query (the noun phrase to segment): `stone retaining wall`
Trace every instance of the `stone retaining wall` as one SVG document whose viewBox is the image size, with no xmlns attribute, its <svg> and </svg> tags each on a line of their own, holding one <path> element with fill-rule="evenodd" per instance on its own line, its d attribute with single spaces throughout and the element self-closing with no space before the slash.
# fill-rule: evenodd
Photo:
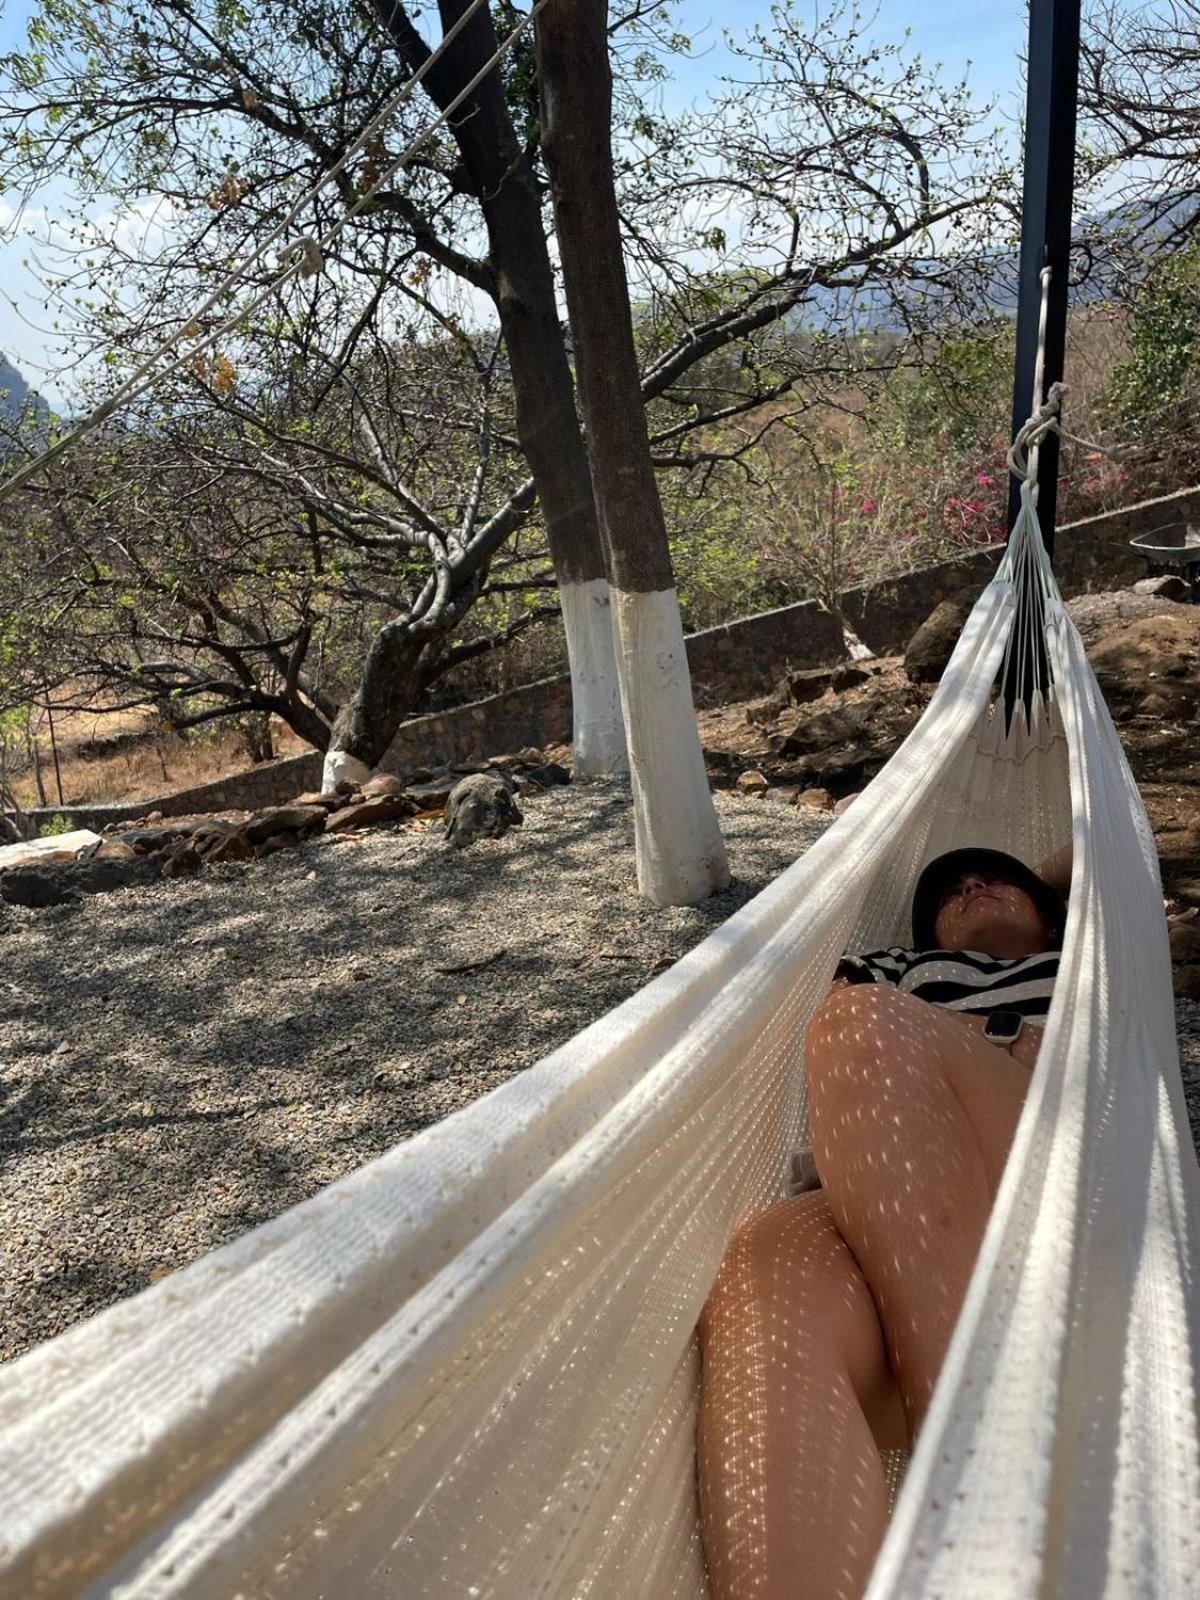
<svg viewBox="0 0 1200 1600">
<path fill-rule="evenodd" d="M 1130 538 L 1174 522 L 1200 520 L 1200 486 L 1166 496 L 1068 524 L 1056 530 L 1054 564 L 1056 578 L 1064 597 L 1128 585 L 1146 574 L 1144 561 L 1127 548 Z M 904 649 L 918 626 L 940 601 L 976 596 L 995 571 L 1002 549 L 997 545 L 981 551 L 960 562 L 945 563 L 846 594 L 843 600 L 847 621 L 876 653 L 894 653 Z"/>
<path fill-rule="evenodd" d="M 382 765 L 401 776 L 415 768 L 471 763 L 485 756 L 570 740 L 571 686 L 565 674 L 404 723 Z M 808 601 L 695 633 L 686 641 L 696 703 L 709 705 L 768 692 L 786 671 L 829 664 L 843 656 L 842 639 L 832 617 Z M 1126 548 L 1129 538 L 1175 521 L 1200 520 L 1200 486 L 1066 525 L 1056 532 L 1055 572 L 1065 597 L 1129 583 L 1144 573 L 1143 561 Z M 939 601 L 976 596 L 995 570 L 1002 551 L 996 546 L 843 595 L 845 618 L 876 653 L 898 653 Z M 310 753 L 264 764 L 213 783 L 132 804 L 52 808 L 31 812 L 39 821 L 65 814 L 75 825 L 96 828 L 158 810 L 165 816 L 279 804 L 320 782 L 321 756 Z"/>
</svg>

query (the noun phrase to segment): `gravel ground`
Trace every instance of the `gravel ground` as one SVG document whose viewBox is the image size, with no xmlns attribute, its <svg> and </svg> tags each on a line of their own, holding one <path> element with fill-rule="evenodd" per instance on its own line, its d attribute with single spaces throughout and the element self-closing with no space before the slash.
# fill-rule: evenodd
<svg viewBox="0 0 1200 1600">
<path fill-rule="evenodd" d="M 821 816 L 725 793 L 717 796 L 735 878 L 730 890 L 698 907 L 655 912 L 634 891 L 632 817 L 627 799 L 601 787 L 555 789 L 526 802 L 524 827 L 460 853 L 443 850 L 439 826 L 373 830 L 347 842 L 329 836 L 278 856 L 41 911 L 0 910 L 0 1360 L 14 1355 L 274 1215 L 530 1065 L 646 982 L 763 887 L 822 833 Z"/>
<path fill-rule="evenodd" d="M 699 941 L 819 837 L 825 819 L 771 803 L 717 794 L 735 879 L 729 891 L 697 907 L 655 912 L 633 890 L 632 818 L 626 798 L 600 787 L 569 787 L 529 800 L 524 828 L 457 854 L 443 850 L 438 827 L 378 829 L 350 841 L 327 837 L 265 861 L 207 869 L 200 875 L 37 912 L 0 908 L 0 1359 L 9 1358 L 283 1210 L 533 1063 Z M 1178 1004 L 1192 1124 L 1200 1123 L 1200 1004 Z"/>
</svg>

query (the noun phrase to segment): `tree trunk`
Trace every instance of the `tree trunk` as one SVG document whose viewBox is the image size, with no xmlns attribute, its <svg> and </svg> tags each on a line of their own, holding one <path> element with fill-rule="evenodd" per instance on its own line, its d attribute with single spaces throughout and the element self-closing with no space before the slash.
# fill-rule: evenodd
<svg viewBox="0 0 1200 1600">
<path fill-rule="evenodd" d="M 487 228 L 492 285 L 514 387 L 517 433 L 536 487 L 560 592 L 572 681 L 574 716 L 573 750 L 576 777 L 591 778 L 623 774 L 627 768 L 607 580 L 586 453 L 577 416 L 571 374 L 561 328 L 536 179 L 516 133 L 499 72 L 493 70 L 453 116 L 450 126 Z M 487 7 L 476 14 L 422 83 L 435 104 L 443 110 L 495 52 L 498 42 Z M 430 52 L 396 0 L 372 0 L 378 15 L 408 67 L 416 71 Z M 467 8 L 470 0 L 438 0 L 442 24 L 447 31 Z M 376 762 L 387 746 L 354 752 L 361 760 Z"/>
<path fill-rule="evenodd" d="M 428 638 L 415 633 L 405 622 L 399 621 L 385 625 L 378 633 L 367 656 L 357 691 L 341 708 L 336 718 L 323 764 L 322 790 L 332 792 L 341 781 L 359 783 L 366 780 L 385 754 L 399 726 L 410 713 L 419 693 L 418 662 Z"/>
<path fill-rule="evenodd" d="M 330 748 L 332 737 L 330 721 L 306 699 L 292 689 L 272 698 L 270 708 L 301 738 L 317 750 L 324 752 Z"/>
<path fill-rule="evenodd" d="M 638 882 L 642 893 L 659 905 L 692 903 L 728 885 L 729 871 L 700 747 L 667 537 L 649 448 L 622 251 L 611 152 L 611 75 L 608 56 L 605 0 L 552 0 L 537 21 L 543 147 L 552 180 L 554 210 L 591 466 L 615 615 L 622 698 L 634 792 Z"/>
</svg>

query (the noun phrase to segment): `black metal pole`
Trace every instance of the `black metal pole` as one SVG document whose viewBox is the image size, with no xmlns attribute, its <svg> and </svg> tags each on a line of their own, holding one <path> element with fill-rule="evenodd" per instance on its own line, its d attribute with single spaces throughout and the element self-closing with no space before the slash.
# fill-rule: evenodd
<svg viewBox="0 0 1200 1600">
<path fill-rule="evenodd" d="M 1030 0 L 1028 79 L 1024 149 L 1024 177 L 1016 354 L 1012 424 L 1014 437 L 1032 410 L 1042 288 L 1040 275 L 1044 265 L 1051 268 L 1043 387 L 1038 404 L 1051 384 L 1063 378 L 1075 156 L 1081 0 Z M 1059 440 L 1051 433 L 1040 448 L 1038 504 L 1039 521 L 1048 553 L 1053 556 Z M 1019 507 L 1019 485 L 1010 482 L 1009 525 L 1014 526 Z"/>
</svg>

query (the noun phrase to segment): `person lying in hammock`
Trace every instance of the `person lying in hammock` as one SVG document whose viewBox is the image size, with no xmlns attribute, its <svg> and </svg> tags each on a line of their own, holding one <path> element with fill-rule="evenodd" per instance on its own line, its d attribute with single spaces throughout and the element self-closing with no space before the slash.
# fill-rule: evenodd
<svg viewBox="0 0 1200 1600">
<path fill-rule="evenodd" d="M 1036 1058 L 1058 963 L 1070 873 L 1068 849 L 1036 872 L 1001 851 L 957 850 L 930 863 L 918 881 L 913 904 L 914 950 L 893 949 L 843 958 L 832 989 L 811 1019 L 805 1039 L 813 1146 L 822 1187 L 779 1203 L 742 1227 L 731 1242 L 701 1319 L 702 1387 L 697 1439 L 702 1532 L 713 1600 L 854 1600 L 862 1594 L 886 1527 L 889 1495 L 880 1451 L 907 1446 L 921 1426 L 977 1254 Z"/>
</svg>

